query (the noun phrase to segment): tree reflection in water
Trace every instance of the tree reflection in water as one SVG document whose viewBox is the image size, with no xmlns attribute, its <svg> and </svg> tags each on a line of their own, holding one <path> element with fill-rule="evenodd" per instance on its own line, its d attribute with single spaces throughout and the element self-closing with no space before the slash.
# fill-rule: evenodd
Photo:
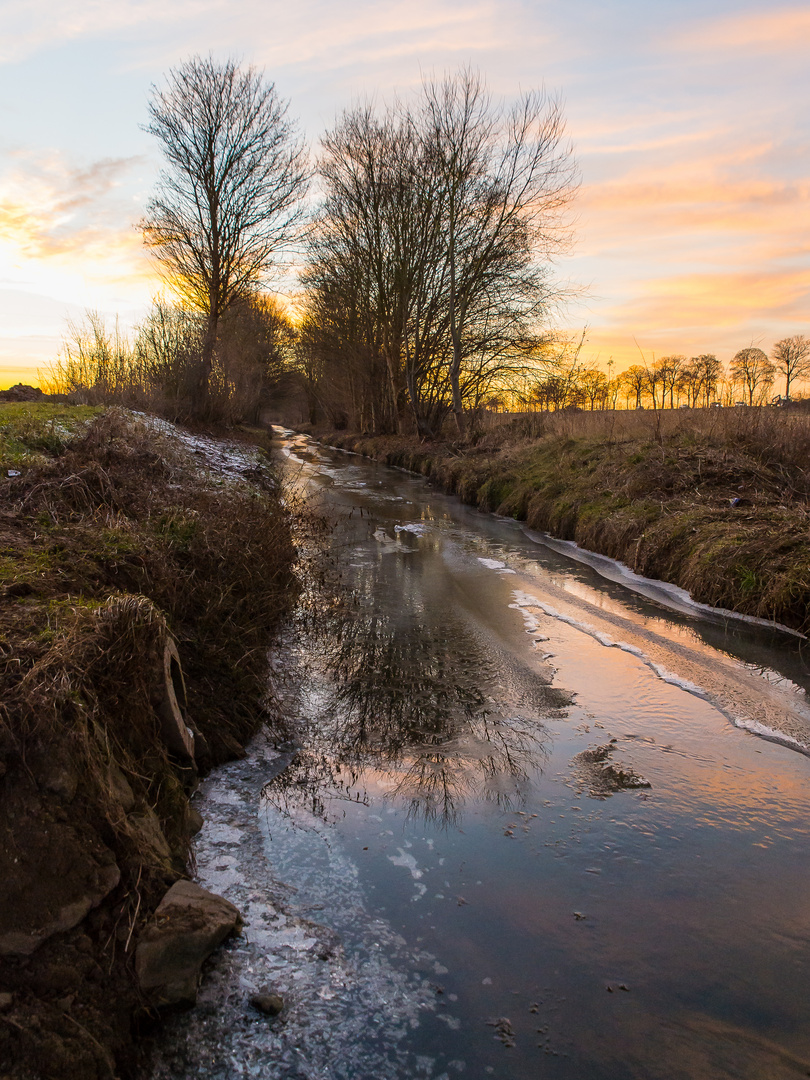
<svg viewBox="0 0 810 1080">
<path fill-rule="evenodd" d="M 285 815 L 302 806 L 325 820 L 336 811 L 328 805 L 336 801 L 369 802 L 365 783 L 373 772 L 375 785 L 386 789 L 386 797 L 405 802 L 409 815 L 447 826 L 458 825 L 464 805 L 471 799 L 485 799 L 507 809 L 522 805 L 531 780 L 545 760 L 548 737 L 542 719 L 559 713 L 571 700 L 531 672 L 510 670 L 509 661 L 475 639 L 460 620 L 447 617 L 437 629 L 400 611 L 394 616 L 356 611 L 344 615 L 316 640 L 304 640 L 300 649 L 312 668 L 298 698 L 304 746 L 292 766 L 266 785 L 265 796 Z"/>
</svg>

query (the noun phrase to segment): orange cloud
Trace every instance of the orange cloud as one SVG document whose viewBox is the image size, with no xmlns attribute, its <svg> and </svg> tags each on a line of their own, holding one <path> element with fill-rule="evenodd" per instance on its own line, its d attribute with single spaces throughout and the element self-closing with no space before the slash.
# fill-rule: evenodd
<svg viewBox="0 0 810 1080">
<path fill-rule="evenodd" d="M 123 175 L 138 159 L 102 159 L 84 168 L 69 167 L 56 155 L 28 158 L 18 154 L 15 159 L 17 166 L 0 179 L 0 243 L 16 248 L 23 257 L 43 258 L 75 248 L 75 236 L 83 232 L 103 229 L 104 219 L 113 216 L 109 211 L 107 198 L 119 184 Z"/>
<path fill-rule="evenodd" d="M 608 314 L 598 317 L 588 331 L 584 357 L 597 358 L 602 365 L 612 356 L 616 372 L 642 360 L 642 353 L 647 360 L 670 353 L 695 354 L 714 351 L 725 362 L 739 349 L 753 342 L 768 350 L 774 341 L 788 333 L 808 333 L 810 329 L 810 270 L 801 267 L 787 270 L 771 269 L 760 273 L 746 272 L 689 273 L 633 283 L 626 290 L 633 298 L 612 303 Z"/>
<path fill-rule="evenodd" d="M 810 322 L 810 268 L 785 270 L 773 269 L 757 272 L 692 273 L 654 281 L 643 287 L 638 298 L 615 309 L 612 321 L 621 321 L 629 326 L 658 327 L 669 331 L 674 326 L 690 331 L 701 328 L 727 328 L 761 322 L 788 321 L 804 327 Z"/>
<path fill-rule="evenodd" d="M 119 199 L 115 191 L 137 159 L 103 159 L 84 167 L 71 167 L 55 155 L 33 159 L 17 155 L 14 168 L 0 179 L 0 280 L 14 281 L 26 287 L 35 281 L 46 295 L 64 295 L 75 301 L 90 284 L 109 292 L 134 287 L 142 292 L 145 281 L 154 281 L 154 273 L 142 249 L 140 238 L 129 222 L 132 205 Z"/>
<path fill-rule="evenodd" d="M 653 268 L 663 260 L 679 263 L 712 258 L 722 271 L 724 264 L 738 268 L 742 259 L 753 269 L 775 258 L 797 257 L 810 249 L 810 218 L 805 211 L 810 199 L 810 177 L 789 178 L 769 172 L 768 165 L 774 149 L 763 144 L 733 147 L 715 154 L 632 168 L 622 164 L 621 173 L 584 186 L 578 198 L 580 251 L 595 256 L 609 251 L 626 262 L 643 259 Z"/>
</svg>

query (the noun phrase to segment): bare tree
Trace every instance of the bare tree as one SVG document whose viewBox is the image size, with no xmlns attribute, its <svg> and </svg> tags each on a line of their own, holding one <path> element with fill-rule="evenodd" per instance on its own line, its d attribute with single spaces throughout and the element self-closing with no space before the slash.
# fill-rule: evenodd
<svg viewBox="0 0 810 1080">
<path fill-rule="evenodd" d="M 651 365 L 645 365 L 646 378 L 644 387 L 645 391 L 650 397 L 654 411 L 658 409 L 658 395 L 660 389 L 661 397 L 661 408 L 664 408 L 666 387 L 664 375 L 659 363 L 654 361 Z"/>
<path fill-rule="evenodd" d="M 732 382 L 742 387 L 748 397 L 748 404 L 752 406 L 756 398 L 758 403 L 773 383 L 776 370 L 764 351 L 754 346 L 750 346 L 739 351 L 732 360 L 729 369 Z"/>
<path fill-rule="evenodd" d="M 302 215 L 301 201 L 308 179 L 303 147 L 287 117 L 287 104 L 252 66 L 242 70 L 233 59 L 218 65 L 213 59 L 196 56 L 168 73 L 166 88 L 153 87 L 146 130 L 158 139 L 166 164 L 141 225 L 145 242 L 164 266 L 171 286 L 184 301 L 205 314 L 206 328 L 191 408 L 197 413 L 205 408 L 220 319 L 235 303 L 248 297 L 276 263 L 281 249 L 295 237 Z"/>
<path fill-rule="evenodd" d="M 578 374 L 578 387 L 592 412 L 597 408 L 605 409 L 609 390 L 609 381 L 605 373 L 595 368 L 582 368 Z"/>
<path fill-rule="evenodd" d="M 662 401 L 662 408 L 665 407 L 667 392 L 671 409 L 675 407 L 675 396 L 678 391 L 680 375 L 686 362 L 686 356 L 678 354 L 661 357 L 655 364 L 663 390 Z"/>
<path fill-rule="evenodd" d="M 691 357 L 684 367 L 683 371 L 682 384 L 687 391 L 693 407 L 697 406 L 702 395 L 704 407 L 709 407 L 711 400 L 715 395 L 722 372 L 722 366 L 714 354 L 701 354 L 695 357 Z"/>
<path fill-rule="evenodd" d="M 635 408 L 642 408 L 641 400 L 644 393 L 647 392 L 648 382 L 648 374 L 646 366 L 638 365 L 632 365 L 620 376 L 623 386 L 626 388 L 628 400 L 631 396 L 635 396 Z"/>
<path fill-rule="evenodd" d="M 775 344 L 772 354 L 776 369 L 785 379 L 785 398 L 789 400 L 791 381 L 810 377 L 810 340 L 801 334 L 782 339 Z"/>
<path fill-rule="evenodd" d="M 480 76 L 467 68 L 437 84 L 426 83 L 423 90 L 424 103 L 419 123 L 427 158 L 436 177 L 441 246 L 443 251 L 452 355 L 448 371 L 454 416 L 460 432 L 464 429 L 463 373 L 469 345 L 481 336 L 481 313 L 490 325 L 494 313 L 498 336 L 503 337 L 504 325 L 514 324 L 518 337 L 525 334 L 528 320 L 546 312 L 555 291 L 549 277 L 549 257 L 565 248 L 569 239 L 561 213 L 576 192 L 576 172 L 559 102 L 548 98 L 543 91 L 526 93 L 509 112 L 493 103 Z"/>
<path fill-rule="evenodd" d="M 347 110 L 324 139 L 320 170 L 325 197 L 311 238 L 309 263 L 304 279 L 308 297 L 307 345 L 320 354 L 319 376 L 342 367 L 352 416 L 375 430 L 395 430 L 408 409 L 418 432 L 425 438 L 436 435 L 451 410 L 461 431 L 466 413 L 494 394 L 508 396 L 546 361 L 541 319 L 560 290 L 550 280 L 548 258 L 565 241 L 558 212 L 573 192 L 574 172 L 558 106 L 537 93 L 524 96 L 514 111 L 493 105 L 479 77 L 464 71 L 436 86 L 427 83 L 418 102 L 393 105 L 379 116 L 366 104 Z"/>
</svg>

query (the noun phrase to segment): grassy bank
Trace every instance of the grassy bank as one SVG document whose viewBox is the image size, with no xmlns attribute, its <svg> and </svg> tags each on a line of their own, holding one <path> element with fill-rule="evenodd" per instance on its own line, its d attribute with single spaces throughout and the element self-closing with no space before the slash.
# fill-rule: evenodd
<svg viewBox="0 0 810 1080">
<path fill-rule="evenodd" d="M 196 773 L 237 754 L 262 721 L 279 724 L 266 697 L 267 651 L 274 629 L 297 595 L 290 525 L 272 473 L 259 456 L 239 479 L 224 479 L 201 465 L 201 459 L 167 432 L 118 410 L 0 404 L 0 1052 L 3 1077 L 106 1078 L 125 1074 L 131 1051 L 131 1022 L 141 1005 L 131 968 L 137 935 L 170 884 L 186 873 L 190 838 L 197 824 L 189 799 Z M 183 673 L 176 686 L 185 721 L 196 730 L 196 769 L 167 746 L 160 718 L 166 640 L 176 642 Z M 31 949 L 27 943 L 45 927 L 62 927 Z"/>
<path fill-rule="evenodd" d="M 433 483 L 475 507 L 525 521 L 531 527 L 620 560 L 642 575 L 671 582 L 688 590 L 697 601 L 776 621 L 807 633 L 810 629 L 810 414 L 773 409 L 741 408 L 658 412 L 536 414 L 498 421 L 464 439 L 427 444 L 408 437 L 369 437 L 343 432 L 313 432 L 327 442 L 424 475 Z"/>
</svg>

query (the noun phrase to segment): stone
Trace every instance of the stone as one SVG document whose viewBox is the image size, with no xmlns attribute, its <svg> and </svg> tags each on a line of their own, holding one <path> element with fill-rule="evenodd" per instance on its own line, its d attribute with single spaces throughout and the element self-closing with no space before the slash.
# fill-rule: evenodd
<svg viewBox="0 0 810 1080">
<path fill-rule="evenodd" d="M 143 812 L 129 815 L 127 820 L 131 831 L 142 845 L 151 849 L 158 858 L 165 861 L 171 861 L 171 850 L 162 830 L 159 819 L 151 808 L 146 808 Z"/>
<path fill-rule="evenodd" d="M 121 770 L 114 762 L 110 762 L 108 776 L 109 783 L 111 791 L 115 799 L 121 806 L 125 814 L 128 814 L 133 808 L 135 804 L 135 797 L 131 787 L 128 781 Z"/>
<path fill-rule="evenodd" d="M 141 991 L 154 1007 L 195 1004 L 202 965 L 207 958 L 227 936 L 241 928 L 241 917 L 237 908 L 222 897 L 212 893 L 189 881 L 178 881 L 165 894 L 151 921 L 140 935 L 135 956 L 136 973 Z"/>
<path fill-rule="evenodd" d="M 249 1005 L 268 1016 L 276 1016 L 281 1012 L 284 1006 L 283 998 L 279 994 L 272 992 L 266 986 L 257 993 L 251 996 Z"/>
<path fill-rule="evenodd" d="M 204 820 L 202 816 L 193 804 L 189 803 L 187 807 L 186 818 L 188 830 L 191 835 L 196 835 L 202 828 L 204 824 Z"/>
<path fill-rule="evenodd" d="M 80 775 L 78 767 L 65 748 L 57 748 L 43 765 L 40 775 L 40 780 L 45 790 L 55 795 L 63 802 L 67 804 L 71 803 L 75 797 L 78 787 Z"/>
<path fill-rule="evenodd" d="M 64 903 L 45 921 L 31 930 L 11 928 L 4 932 L 0 931 L 0 956 L 29 956 L 46 940 L 56 934 L 72 929 L 118 885 L 121 875 L 118 867 L 114 862 L 96 867 L 91 886 L 76 897 Z"/>
<path fill-rule="evenodd" d="M 32 751 L 29 761 L 32 775 L 17 769 L 2 781 L 3 811 L 0 815 L 0 956 L 27 957 L 52 936 L 76 927 L 119 883 L 121 875 L 113 853 L 90 826 L 79 821 L 74 825 L 66 822 L 67 813 L 47 791 L 39 766 L 50 765 L 61 749 L 57 747 L 54 754 Z"/>
</svg>

